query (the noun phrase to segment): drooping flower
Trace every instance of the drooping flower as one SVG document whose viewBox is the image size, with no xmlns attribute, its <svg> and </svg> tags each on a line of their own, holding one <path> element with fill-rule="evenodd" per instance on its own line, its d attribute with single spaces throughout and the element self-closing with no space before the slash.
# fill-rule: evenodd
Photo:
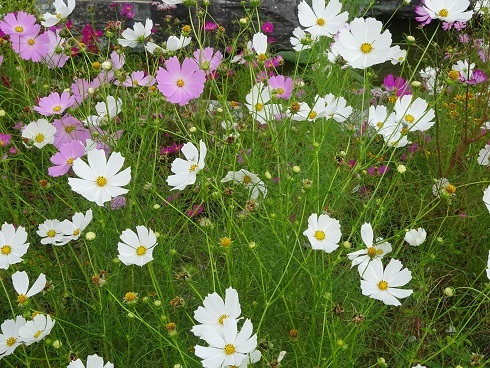
<svg viewBox="0 0 490 368">
<path fill-rule="evenodd" d="M 153 260 L 152 252 L 157 243 L 157 239 L 155 233 L 150 229 L 143 226 L 136 226 L 137 233 L 130 229 L 124 230 L 120 236 L 121 242 L 118 243 L 118 250 L 119 252 L 118 259 L 126 265 L 132 265 L 132 264 L 140 266 L 140 267 Z"/>
<path fill-rule="evenodd" d="M 75 160 L 72 167 L 74 172 L 79 178 L 69 178 L 68 182 L 72 190 L 82 195 L 88 200 L 96 203 L 97 205 L 101 206 L 106 202 L 119 195 L 126 194 L 129 190 L 122 187 L 128 184 L 131 179 L 131 168 L 129 167 L 118 173 L 121 169 L 124 163 L 124 158 L 119 152 L 112 152 L 108 160 L 107 159 L 104 151 L 99 149 L 95 149 L 87 152 L 88 165 L 80 158 Z"/>
<path fill-rule="evenodd" d="M 197 64 L 193 59 L 185 58 L 181 68 L 178 58 L 175 56 L 165 61 L 165 69 L 160 67 L 156 74 L 156 77 L 159 91 L 166 97 L 167 101 L 178 104 L 182 106 L 188 103 L 191 99 L 198 98 L 203 92 L 206 79 L 204 71 L 198 68 Z"/>
<path fill-rule="evenodd" d="M 26 324 L 19 329 L 19 335 L 21 339 L 26 345 L 30 345 L 35 342 L 39 342 L 52 332 L 51 331 L 55 324 L 50 315 L 36 314 L 31 321 L 26 322 Z"/>
<path fill-rule="evenodd" d="M 419 229 L 412 229 L 406 232 L 404 239 L 406 242 L 413 246 L 418 246 L 422 244 L 425 241 L 427 234 L 426 230 L 422 228 L 417 228 Z"/>
<path fill-rule="evenodd" d="M 68 0 L 66 5 L 63 0 L 55 0 L 53 4 L 55 8 L 55 14 L 47 13 L 43 14 L 44 21 L 41 22 L 42 25 L 47 28 L 51 27 L 57 24 L 61 21 L 67 18 L 73 11 L 76 3 L 75 0 Z"/>
<path fill-rule="evenodd" d="M 451 184 L 447 178 L 441 178 L 436 181 L 432 188 L 433 195 L 438 198 L 442 198 L 449 199 L 457 194 L 456 193 L 456 187 L 452 184 Z"/>
<path fill-rule="evenodd" d="M 28 302 L 29 298 L 41 292 L 44 288 L 46 284 L 46 277 L 42 272 L 38 277 L 29 290 L 29 277 L 25 271 L 18 271 L 12 274 L 12 283 L 14 288 L 18 295 L 17 300 L 20 305 L 24 305 Z"/>
<path fill-rule="evenodd" d="M 24 227 L 20 226 L 16 229 L 13 224 L 9 224 L 5 222 L 2 226 L 0 232 L 0 269 L 7 269 L 11 264 L 15 264 L 22 261 L 22 257 L 27 252 L 29 245 L 27 242 L 27 233 Z"/>
<path fill-rule="evenodd" d="M 411 272 L 407 269 L 402 269 L 403 265 L 399 260 L 391 259 L 389 263 L 384 270 L 381 262 L 370 262 L 362 276 L 361 284 L 362 294 L 381 301 L 387 305 L 400 306 L 401 304 L 398 299 L 409 297 L 413 292 L 413 290 L 405 289 L 399 289 L 399 287 L 406 285 L 412 278 Z"/>
<path fill-rule="evenodd" d="M 383 63 L 390 59 L 390 51 L 392 39 L 391 34 L 388 30 L 382 31 L 383 24 L 374 18 L 355 18 L 350 24 L 350 29 L 344 28 L 340 31 L 336 42 L 338 53 L 348 62 L 346 63 L 354 68 L 364 69 L 374 65 Z"/>
<path fill-rule="evenodd" d="M 179 37 L 172 35 L 170 36 L 169 36 L 166 42 L 164 52 L 170 52 L 179 50 L 189 45 L 192 37 L 188 37 L 181 35 Z"/>
<path fill-rule="evenodd" d="M 125 29 L 122 33 L 122 38 L 118 38 L 118 41 L 121 46 L 135 48 L 140 44 L 144 44 L 147 37 L 151 36 L 151 31 L 153 27 L 153 21 L 150 19 L 146 19 L 144 26 L 141 22 L 136 22 L 133 27 L 133 29 L 129 28 Z"/>
<path fill-rule="evenodd" d="M 207 152 L 207 148 L 204 142 L 200 139 L 200 148 L 199 152 L 197 148 L 193 143 L 189 142 L 182 146 L 181 151 L 184 155 L 186 159 L 177 158 L 172 162 L 171 171 L 175 174 L 169 176 L 167 179 L 167 184 L 173 187 L 171 190 L 183 190 L 187 185 L 191 185 L 195 183 L 197 174 L 200 170 L 204 168 L 204 162 Z"/>
<path fill-rule="evenodd" d="M 71 241 L 79 238 L 84 230 L 92 220 L 92 209 L 88 209 L 85 214 L 77 212 L 72 216 L 72 221 L 68 220 L 61 221 L 59 228 L 61 232 L 65 237 L 69 237 Z"/>
<path fill-rule="evenodd" d="M 264 198 L 267 193 L 267 189 L 264 183 L 257 175 L 250 172 L 244 169 L 242 169 L 236 172 L 229 171 L 223 179 L 221 179 L 221 182 L 226 182 L 233 181 L 242 184 L 250 190 L 251 194 L 250 198 L 256 200 L 261 194 Z"/>
<path fill-rule="evenodd" d="M 114 368 L 114 364 L 110 362 L 108 362 L 104 364 L 104 361 L 102 357 L 100 357 L 96 354 L 92 355 L 87 356 L 87 362 L 85 366 L 80 359 L 75 359 L 77 360 L 72 361 L 68 364 L 67 368 Z"/>
<path fill-rule="evenodd" d="M 54 144 L 54 136 L 56 132 L 56 128 L 45 119 L 37 119 L 39 120 L 30 123 L 23 129 L 22 133 L 22 137 L 27 141 L 27 146 L 33 145 L 37 147 L 37 148 L 41 148 L 48 144 Z"/>
<path fill-rule="evenodd" d="M 454 22 L 466 22 L 470 20 L 473 14 L 473 10 L 466 11 L 470 5 L 470 0 L 425 0 L 422 5 L 430 18 L 433 19 L 438 19 L 449 23 Z"/>
<path fill-rule="evenodd" d="M 325 5 L 325 0 L 313 0 L 311 8 L 304 0 L 298 5 L 298 15 L 300 26 L 305 27 L 305 31 L 311 33 L 314 37 L 319 36 L 332 36 L 342 29 L 348 18 L 348 12 L 341 12 L 342 4 L 337 0 L 331 0 Z"/>
<path fill-rule="evenodd" d="M 241 311 L 238 294 L 236 290 L 230 287 L 226 290 L 225 301 L 215 292 L 206 296 L 203 301 L 203 306 L 199 306 L 194 313 L 194 317 L 199 324 L 192 327 L 191 332 L 193 332 L 195 336 L 200 337 L 209 329 L 212 329 L 222 336 L 224 331 L 224 320 L 229 318 L 236 320 L 240 317 Z"/>
<path fill-rule="evenodd" d="M 339 243 L 341 236 L 340 224 L 338 220 L 332 218 L 325 214 L 318 215 L 315 213 L 308 218 L 308 228 L 303 233 L 309 240 L 313 249 L 319 250 L 323 250 L 328 253 L 331 253 L 339 247 Z"/>
<path fill-rule="evenodd" d="M 19 329 L 25 325 L 27 320 L 22 316 L 17 316 L 15 320 L 11 319 L 6 320 L 2 323 L 0 327 L 1 331 L 0 336 L 0 359 L 7 355 L 11 355 L 18 346 L 22 344 L 22 340 L 19 334 Z"/>
<path fill-rule="evenodd" d="M 371 263 L 380 263 L 385 254 L 391 252 L 392 248 L 391 244 L 382 240 L 381 238 L 377 238 L 375 243 L 374 240 L 374 235 L 372 227 L 370 223 L 364 223 L 361 227 L 361 237 L 366 247 L 366 248 L 348 254 L 348 258 L 353 261 L 351 267 L 358 266 L 359 275 L 363 275 L 367 267 Z"/>
<path fill-rule="evenodd" d="M 237 320 L 230 318 L 225 318 L 223 322 L 223 335 L 212 329 L 205 330 L 201 338 L 211 346 L 205 347 L 198 345 L 195 346 L 195 353 L 199 358 L 203 359 L 201 363 L 206 368 L 219 368 L 229 366 L 240 366 L 243 361 L 248 358 L 248 355 L 256 350 L 257 344 L 257 336 L 254 334 L 252 335 L 253 326 L 250 320 L 246 319 L 239 333 L 238 331 Z"/>
<path fill-rule="evenodd" d="M 69 92 L 62 92 L 61 96 L 58 92 L 56 92 L 52 92 L 49 96 L 43 97 L 39 100 L 39 106 L 34 106 L 34 110 L 41 114 L 45 116 L 50 116 L 59 114 L 63 114 L 64 111 L 75 103 L 74 97 L 69 94 Z"/>
</svg>

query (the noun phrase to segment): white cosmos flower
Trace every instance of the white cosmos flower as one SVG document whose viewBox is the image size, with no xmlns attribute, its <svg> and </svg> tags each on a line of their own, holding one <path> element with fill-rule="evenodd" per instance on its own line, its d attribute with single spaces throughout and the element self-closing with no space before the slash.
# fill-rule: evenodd
<svg viewBox="0 0 490 368">
<path fill-rule="evenodd" d="M 341 12 L 342 4 L 337 0 L 330 0 L 325 6 L 325 0 L 312 0 L 312 8 L 303 0 L 298 6 L 298 14 L 299 22 L 306 31 L 310 33 L 315 37 L 320 36 L 332 36 L 338 32 L 345 24 L 348 18 L 348 12 Z"/>
<path fill-rule="evenodd" d="M 121 242 L 118 243 L 118 250 L 119 252 L 118 259 L 126 265 L 134 264 L 135 265 L 142 266 L 154 259 L 153 258 L 152 253 L 154 248 L 157 243 L 157 239 L 155 234 L 152 230 L 147 228 L 144 226 L 136 226 L 137 233 L 130 229 L 124 230 L 120 236 Z"/>
<path fill-rule="evenodd" d="M 165 52 L 172 51 L 176 51 L 189 45 L 191 40 L 191 37 L 182 36 L 182 35 L 178 37 L 176 36 L 171 35 L 167 40 L 165 50 Z"/>
<path fill-rule="evenodd" d="M 252 353 L 248 354 L 248 355 L 242 362 L 239 366 L 229 365 L 225 367 L 227 368 L 247 368 L 252 364 L 258 362 L 261 358 L 262 356 L 260 351 L 255 349 Z"/>
<path fill-rule="evenodd" d="M 374 65 L 383 63 L 390 59 L 390 51 L 392 39 L 391 34 L 387 29 L 382 32 L 383 23 L 373 18 L 355 18 L 350 24 L 350 29 L 344 28 L 339 32 L 338 40 L 336 41 L 339 54 L 348 62 L 346 63 L 354 68 L 364 69 Z"/>
<path fill-rule="evenodd" d="M 19 329 L 19 335 L 23 342 L 27 345 L 40 341 L 51 332 L 51 330 L 54 326 L 56 322 L 51 319 L 50 315 L 37 314 L 37 315 L 33 317 L 33 320 L 26 322 L 26 324 Z"/>
<path fill-rule="evenodd" d="M 240 366 L 245 359 L 248 359 L 248 355 L 256 350 L 257 344 L 257 336 L 254 334 L 252 335 L 253 326 L 250 320 L 246 319 L 239 333 L 238 331 L 237 320 L 230 318 L 225 318 L 223 322 L 223 335 L 212 329 L 205 330 L 201 338 L 211 346 L 205 347 L 198 345 L 195 346 L 195 354 L 202 359 L 202 364 L 204 368 L 220 368 L 226 366 Z"/>
<path fill-rule="evenodd" d="M 264 83 L 260 82 L 254 85 L 251 90 L 246 96 L 246 102 L 245 104 L 249 111 L 253 116 L 254 120 L 258 120 L 261 124 L 265 124 L 274 117 L 274 113 L 271 104 L 268 104 L 271 98 L 271 91 L 269 87 L 264 85 Z"/>
<path fill-rule="evenodd" d="M 374 128 L 378 134 L 384 135 L 385 131 L 391 133 L 390 127 L 395 123 L 395 113 L 391 112 L 389 115 L 386 106 L 382 105 L 375 106 L 370 106 L 368 113 L 368 125 Z"/>
<path fill-rule="evenodd" d="M 291 114 L 291 119 L 294 121 L 305 121 L 309 114 L 311 110 L 311 109 L 307 102 L 293 102 L 289 110 Z"/>
<path fill-rule="evenodd" d="M 406 50 L 402 50 L 399 45 L 396 45 L 390 48 L 389 56 L 389 60 L 390 58 L 392 64 L 395 65 L 404 62 L 406 58 L 407 52 Z"/>
<path fill-rule="evenodd" d="M 296 52 L 299 52 L 305 50 L 310 49 L 312 45 L 316 40 L 316 37 L 312 36 L 310 33 L 306 33 L 304 30 L 299 27 L 296 27 L 293 31 L 293 36 L 295 37 L 290 37 L 290 41 L 293 48 Z"/>
<path fill-rule="evenodd" d="M 489 186 L 484 190 L 483 197 L 483 202 L 484 202 L 486 206 L 488 211 L 490 212 L 490 186 Z"/>
<path fill-rule="evenodd" d="M 391 244 L 382 240 L 381 238 L 377 238 L 375 244 L 374 239 L 374 235 L 372 227 L 370 223 L 364 223 L 361 227 L 361 237 L 366 247 L 366 248 L 353 252 L 348 254 L 348 257 L 352 262 L 351 268 L 357 265 L 360 275 L 363 275 L 368 265 L 375 262 L 380 263 L 385 254 L 391 252 L 392 248 Z"/>
<path fill-rule="evenodd" d="M 470 0 L 426 0 L 422 5 L 432 19 L 439 19 L 448 23 L 455 22 L 466 22 L 472 18 L 473 12 L 472 10 L 466 11 L 470 5 Z"/>
<path fill-rule="evenodd" d="M 268 45 L 267 40 L 267 36 L 260 32 L 255 34 L 254 33 L 252 41 L 248 41 L 247 48 L 249 49 L 253 49 L 257 55 L 258 60 L 263 62 L 266 58 L 267 47 Z"/>
<path fill-rule="evenodd" d="M 487 267 L 486 271 L 488 279 L 490 280 L 490 249 L 489 251 L 488 259 L 487 263 Z"/>
<path fill-rule="evenodd" d="M 242 184 L 246 187 L 251 190 L 251 199 L 257 199 L 261 194 L 264 198 L 267 193 L 267 189 L 264 183 L 257 175 L 250 172 L 244 169 L 242 169 L 236 172 L 229 171 L 223 179 L 221 179 L 221 182 L 226 182 L 233 181 Z"/>
<path fill-rule="evenodd" d="M 57 24 L 62 20 L 67 18 L 73 11 L 75 7 L 75 0 L 68 0 L 66 5 L 63 0 L 55 0 L 53 4 L 55 8 L 55 14 L 47 13 L 43 14 L 44 21 L 41 21 L 41 25 L 47 28 L 51 27 Z"/>
<path fill-rule="evenodd" d="M 133 27 L 133 29 L 129 28 L 125 29 L 122 33 L 123 38 L 119 38 L 118 41 L 121 46 L 135 48 L 140 44 L 144 44 L 147 37 L 151 36 L 151 31 L 153 27 L 153 21 L 150 19 L 146 19 L 144 26 L 141 22 L 136 22 Z"/>
<path fill-rule="evenodd" d="M 194 319 L 200 323 L 200 324 L 193 326 L 191 330 L 195 336 L 200 337 L 209 329 L 215 330 L 218 334 L 223 335 L 225 319 L 232 319 L 236 320 L 240 317 L 241 311 L 238 294 L 236 290 L 231 287 L 229 287 L 226 292 L 224 301 L 216 292 L 207 295 L 203 301 L 203 307 L 199 306 L 194 312 Z"/>
<path fill-rule="evenodd" d="M 455 196 L 456 189 L 454 185 L 450 183 L 448 179 L 446 178 L 439 178 L 433 186 L 432 189 L 433 195 L 438 198 L 443 198 L 448 199 L 454 196 Z"/>
<path fill-rule="evenodd" d="M 46 284 L 46 277 L 42 272 L 38 277 L 30 289 L 29 288 L 29 279 L 27 273 L 24 271 L 16 271 L 12 276 L 12 280 L 13 286 L 18 295 L 17 300 L 20 305 L 24 305 L 28 300 L 31 297 L 41 292 L 44 288 Z"/>
<path fill-rule="evenodd" d="M 407 232 L 406 233 L 404 239 L 408 243 L 413 246 L 418 246 L 422 244 L 426 239 L 427 234 L 425 230 L 426 229 L 420 228 L 416 229 L 412 229 Z"/>
<path fill-rule="evenodd" d="M 88 164 L 85 163 L 81 158 L 77 158 L 73 163 L 72 168 L 74 172 L 79 178 L 69 178 L 68 182 L 72 190 L 80 194 L 90 201 L 94 202 L 100 206 L 109 201 L 113 198 L 127 193 L 129 190 L 122 187 L 128 184 L 131 179 L 131 168 L 129 167 L 118 173 L 124 163 L 124 158 L 119 152 L 113 152 L 107 161 L 104 150 L 95 149 L 87 152 Z"/>
<path fill-rule="evenodd" d="M 477 160 L 478 164 L 482 165 L 483 166 L 490 166 L 490 144 L 486 144 L 485 147 L 480 150 L 479 153 Z"/>
<path fill-rule="evenodd" d="M 347 120 L 354 110 L 351 106 L 347 106 L 347 102 L 345 98 L 341 96 L 337 98 L 332 94 L 330 93 L 324 96 L 326 108 L 325 106 L 325 114 L 327 118 L 331 118 L 337 122 L 343 122 Z"/>
<path fill-rule="evenodd" d="M 92 211 L 90 208 L 85 214 L 76 212 L 72 217 L 72 221 L 68 220 L 62 221 L 59 228 L 63 235 L 70 238 L 70 240 L 74 240 L 78 239 L 85 228 L 91 222 L 92 218 Z"/>
<path fill-rule="evenodd" d="M 23 316 L 17 316 L 15 320 L 11 319 L 6 320 L 2 323 L 0 327 L 1 331 L 0 338 L 0 359 L 5 356 L 12 354 L 17 347 L 22 344 L 19 334 L 19 329 L 25 325 L 26 321 Z"/>
<path fill-rule="evenodd" d="M 193 143 L 189 142 L 183 145 L 181 151 L 184 155 L 186 159 L 177 158 L 172 162 L 171 171 L 175 174 L 169 176 L 167 179 L 167 184 L 173 187 L 171 190 L 183 190 L 188 185 L 195 184 L 197 173 L 204 168 L 205 164 L 204 162 L 207 152 L 207 148 L 204 142 L 200 139 L 200 152 Z"/>
<path fill-rule="evenodd" d="M 398 260 L 392 258 L 384 270 L 381 262 L 370 262 L 362 276 L 361 284 L 362 294 L 377 300 L 383 301 L 384 304 L 397 306 L 402 305 L 397 298 L 405 298 L 409 296 L 413 293 L 413 290 L 399 289 L 399 287 L 406 285 L 412 278 L 411 272 L 406 268 L 402 270 L 403 264 Z"/>
<path fill-rule="evenodd" d="M 108 95 L 105 101 L 98 102 L 95 106 L 96 111 L 98 115 L 93 115 L 88 117 L 86 121 L 86 125 L 95 126 L 103 125 L 114 118 L 121 111 L 122 103 L 121 97 L 116 99 L 114 96 Z"/>
<path fill-rule="evenodd" d="M 469 63 L 469 60 L 458 60 L 456 64 L 452 66 L 452 70 L 459 72 L 460 76 L 467 80 L 469 80 L 473 78 L 473 71 L 475 67 L 475 63 Z"/>
<path fill-rule="evenodd" d="M 51 244 L 57 246 L 63 245 L 67 243 L 70 239 L 66 238 L 65 237 L 60 228 L 60 221 L 56 219 L 46 219 L 41 225 L 40 223 L 36 232 L 41 238 L 41 244 Z"/>
<path fill-rule="evenodd" d="M 108 361 L 105 365 L 103 358 L 98 356 L 99 355 L 95 354 L 93 355 L 89 355 L 87 358 L 87 363 L 85 366 L 80 359 L 77 359 L 73 361 L 71 361 L 67 368 L 114 368 L 114 364 Z"/>
<path fill-rule="evenodd" d="M 404 95 L 397 99 L 394 106 L 394 110 L 397 122 L 403 123 L 409 131 L 425 131 L 434 125 L 435 121 L 433 121 L 435 114 L 434 109 L 430 108 L 428 110 L 428 104 L 426 101 L 419 97 L 412 101 L 413 97 L 412 95 Z"/>
<path fill-rule="evenodd" d="M 12 264 L 18 263 L 22 261 L 22 257 L 27 251 L 30 243 L 26 243 L 28 235 L 24 227 L 20 226 L 16 229 L 13 224 L 4 223 L 1 228 L 0 233 L 0 269 L 7 269 Z"/>
<path fill-rule="evenodd" d="M 37 147 L 37 148 L 41 148 L 48 144 L 54 144 L 54 136 L 56 132 L 56 128 L 45 119 L 37 119 L 39 120 L 30 123 L 23 129 L 22 134 L 22 138 L 26 139 L 28 142 L 27 146 L 33 145 Z"/>
<path fill-rule="evenodd" d="M 339 243 L 341 236 L 340 224 L 338 220 L 331 218 L 325 214 L 318 215 L 315 213 L 308 218 L 308 228 L 303 233 L 309 240 L 313 249 L 319 250 L 323 250 L 328 253 L 331 253 L 339 247 Z"/>
</svg>

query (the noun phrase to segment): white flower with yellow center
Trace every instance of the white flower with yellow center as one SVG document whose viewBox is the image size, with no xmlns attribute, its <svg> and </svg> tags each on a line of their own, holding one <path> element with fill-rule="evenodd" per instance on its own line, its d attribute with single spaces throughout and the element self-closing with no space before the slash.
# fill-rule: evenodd
<svg viewBox="0 0 490 368">
<path fill-rule="evenodd" d="M 207 153 L 207 148 L 204 142 L 200 139 L 200 152 L 193 143 L 189 142 L 183 145 L 181 151 L 184 155 L 186 159 L 177 158 L 172 162 L 171 171 L 175 174 L 169 176 L 167 179 L 167 184 L 173 187 L 171 190 L 183 190 L 187 185 L 191 185 L 195 183 L 198 172 L 203 169 L 205 165 L 204 161 Z"/>
<path fill-rule="evenodd" d="M 413 246 L 418 246 L 422 244 L 426 239 L 427 234 L 426 230 L 422 228 L 417 228 L 419 229 L 412 229 L 406 232 L 404 239 L 406 242 Z"/>
<path fill-rule="evenodd" d="M 390 59 L 390 51 L 392 39 L 391 34 L 388 30 L 382 31 L 383 24 L 379 21 L 373 18 L 355 18 L 350 24 L 350 29 L 343 28 L 339 33 L 338 40 L 336 41 L 338 53 L 347 61 L 347 64 L 353 67 L 363 69 L 374 65 L 383 63 Z"/>
<path fill-rule="evenodd" d="M 351 106 L 347 106 L 347 102 L 345 98 L 341 96 L 337 97 L 330 93 L 324 96 L 325 104 L 325 114 L 327 118 L 331 118 L 337 122 L 343 122 L 347 120 L 354 110 Z"/>
<path fill-rule="evenodd" d="M 135 265 L 142 266 L 153 260 L 152 252 L 157 243 L 157 239 L 155 234 L 152 230 L 147 228 L 144 226 L 136 226 L 137 233 L 130 229 L 124 230 L 120 236 L 121 242 L 118 243 L 118 250 L 119 252 L 118 259 L 126 265 Z"/>
<path fill-rule="evenodd" d="M 46 277 L 42 272 L 38 277 L 30 289 L 29 288 L 29 279 L 27 273 L 24 271 L 16 271 L 12 276 L 12 283 L 14 288 L 18 295 L 17 300 L 20 305 L 24 305 L 28 302 L 29 298 L 41 292 L 44 288 L 46 284 Z"/>
<path fill-rule="evenodd" d="M 490 280 L 490 249 L 489 251 L 488 259 L 487 264 L 487 266 L 486 273 L 489 280 Z"/>
<path fill-rule="evenodd" d="M 127 193 L 129 190 L 122 187 L 128 184 L 131 179 L 131 168 L 129 167 L 118 173 L 124 163 L 124 158 L 119 152 L 113 152 L 107 161 L 104 150 L 95 149 L 87 152 L 88 164 L 84 162 L 81 158 L 77 158 L 73 163 L 72 170 L 79 178 L 69 178 L 68 182 L 72 190 L 80 194 L 88 200 L 94 202 L 100 206 L 116 197 Z"/>
<path fill-rule="evenodd" d="M 102 357 L 100 357 L 96 354 L 92 355 L 87 356 L 87 362 L 85 366 L 80 359 L 77 359 L 73 361 L 71 361 L 67 368 L 114 368 L 114 364 L 110 362 L 108 362 L 104 364 L 104 361 Z"/>
<path fill-rule="evenodd" d="M 66 239 L 61 231 L 60 226 L 60 221 L 56 219 L 47 219 L 42 223 L 38 225 L 38 229 L 36 232 L 41 238 L 41 244 L 50 244 L 58 246 L 66 244 L 70 239 Z"/>
<path fill-rule="evenodd" d="M 19 329 L 19 335 L 21 339 L 25 344 L 25 345 L 29 345 L 35 342 L 39 342 L 50 333 L 56 322 L 52 320 L 50 315 L 37 314 L 37 315 L 33 317 L 33 320 L 27 322 L 24 326 Z"/>
<path fill-rule="evenodd" d="M 66 5 L 63 0 L 55 0 L 53 4 L 55 8 L 55 14 L 47 13 L 43 14 L 44 21 L 39 22 L 45 27 L 48 28 L 53 26 L 57 24 L 64 19 L 65 19 L 73 12 L 76 3 L 75 0 L 68 0 Z"/>
<path fill-rule="evenodd" d="M 0 359 L 5 356 L 12 354 L 17 347 L 22 344 L 19 334 L 19 329 L 24 326 L 26 322 L 25 318 L 21 316 L 17 316 L 15 320 L 11 319 L 6 320 L 2 323 L 0 327 L 1 331 L 0 336 Z"/>
<path fill-rule="evenodd" d="M 140 44 L 144 44 L 147 38 L 151 35 L 151 31 L 153 27 L 153 21 L 150 19 L 146 19 L 145 24 L 138 22 L 134 23 L 133 29 L 129 28 L 125 29 L 121 34 L 123 38 L 119 38 L 118 41 L 121 46 L 135 48 Z"/>
<path fill-rule="evenodd" d="M 261 82 L 254 84 L 251 90 L 246 96 L 246 102 L 245 104 L 251 114 L 252 114 L 253 118 L 262 124 L 268 124 L 266 123 L 274 118 L 274 114 L 279 111 L 277 105 L 273 104 L 269 104 L 271 97 L 271 91 L 270 87 L 266 86 Z"/>
<path fill-rule="evenodd" d="M 266 58 L 267 47 L 268 45 L 267 40 L 267 36 L 260 32 L 255 34 L 254 34 L 252 39 L 253 40 L 248 42 L 247 47 L 249 50 L 253 50 L 257 55 L 257 59 L 260 61 L 265 61 L 267 57 Z"/>
<path fill-rule="evenodd" d="M 426 131 L 434 125 L 435 121 L 433 121 L 435 114 L 434 109 L 428 108 L 428 104 L 426 101 L 419 97 L 412 101 L 413 97 L 412 95 L 404 95 L 397 99 L 394 106 L 395 118 L 397 122 L 401 122 L 406 128 L 409 131 Z"/>
<path fill-rule="evenodd" d="M 64 236 L 69 238 L 71 240 L 75 240 L 79 238 L 86 227 L 92 220 L 92 211 L 90 208 L 85 214 L 76 212 L 72 217 L 72 221 L 68 220 L 62 221 L 60 225 L 60 230 Z"/>
<path fill-rule="evenodd" d="M 452 184 L 451 184 L 447 178 L 439 178 L 433 186 L 432 189 L 433 195 L 438 198 L 442 198 L 449 199 L 457 194 L 456 193 L 456 187 Z"/>
<path fill-rule="evenodd" d="M 194 319 L 201 324 L 199 324 L 192 327 L 191 332 L 193 332 L 196 337 L 201 337 L 206 330 L 211 329 L 215 330 L 218 334 L 223 335 L 224 327 L 224 321 L 229 318 L 237 321 L 241 313 L 241 308 L 239 302 L 238 292 L 230 286 L 226 291 L 226 292 L 224 301 L 216 292 L 207 295 L 203 301 L 203 306 L 199 306 L 194 312 Z"/>
<path fill-rule="evenodd" d="M 198 345 L 195 346 L 195 353 L 199 358 L 203 359 L 201 363 L 206 368 L 219 368 L 229 366 L 240 366 L 244 360 L 249 359 L 249 355 L 256 350 L 257 344 L 257 338 L 256 333 L 252 335 L 253 327 L 250 320 L 246 319 L 239 333 L 238 331 L 237 320 L 230 318 L 225 318 L 223 324 L 223 335 L 212 329 L 206 329 L 201 337 L 211 346 L 205 347 Z"/>
<path fill-rule="evenodd" d="M 246 187 L 250 189 L 251 193 L 250 198 L 256 200 L 261 194 L 264 198 L 267 193 L 267 189 L 264 183 L 257 175 L 250 172 L 242 168 L 241 170 L 234 172 L 230 170 L 222 180 L 221 178 L 221 182 L 227 182 L 231 181 L 242 184 Z"/>
<path fill-rule="evenodd" d="M 328 36 L 330 37 L 337 33 L 344 25 L 348 18 L 348 12 L 341 12 L 342 4 L 337 0 L 330 0 L 325 6 L 325 0 L 313 0 L 311 8 L 304 0 L 298 5 L 298 16 L 300 25 L 315 38 L 318 36 Z"/>
<path fill-rule="evenodd" d="M 20 226 L 16 229 L 13 224 L 4 223 L 1 228 L 0 233 L 0 269 L 7 269 L 12 264 L 18 263 L 22 261 L 22 256 L 26 253 L 30 243 L 26 243 L 27 239 L 27 233 L 24 227 Z"/>
<path fill-rule="evenodd" d="M 391 259 L 389 263 L 384 270 L 381 262 L 371 262 L 366 269 L 362 276 L 361 285 L 362 294 L 381 301 L 387 305 L 400 306 L 401 304 L 398 299 L 409 297 L 413 292 L 413 290 L 405 289 L 399 289 L 399 287 L 406 285 L 412 278 L 411 272 L 407 269 L 402 269 L 403 265 L 399 260 Z"/>
<path fill-rule="evenodd" d="M 315 41 L 316 41 L 316 37 L 308 33 L 307 33 L 299 27 L 296 27 L 293 31 L 293 36 L 295 37 L 290 37 L 290 41 L 293 48 L 296 52 L 299 52 L 305 50 L 310 49 Z"/>
<path fill-rule="evenodd" d="M 41 148 L 48 144 L 54 144 L 54 136 L 56 132 L 56 128 L 45 119 L 37 119 L 39 120 L 29 123 L 22 131 L 22 136 L 24 143 L 28 147 L 33 145 L 37 147 L 37 148 Z"/>
<path fill-rule="evenodd" d="M 432 19 L 438 19 L 449 23 L 454 22 L 466 22 L 470 20 L 473 14 L 473 10 L 466 11 L 470 5 L 470 0 L 425 0 L 422 5 Z"/>
<path fill-rule="evenodd" d="M 352 262 L 351 268 L 357 265 L 360 275 L 363 275 L 368 265 L 375 262 L 380 263 L 385 254 L 391 252 L 392 248 L 391 244 L 383 241 L 379 237 L 375 243 L 374 241 L 374 235 L 372 227 L 370 223 L 364 223 L 361 227 L 361 237 L 366 247 L 366 248 L 353 252 L 348 254 L 348 257 Z"/>
<path fill-rule="evenodd" d="M 340 224 L 338 220 L 331 218 L 325 214 L 318 215 L 315 213 L 308 218 L 308 228 L 303 233 L 309 240 L 313 249 L 320 250 L 330 253 L 337 249 L 339 247 L 339 243 L 341 236 Z"/>
</svg>

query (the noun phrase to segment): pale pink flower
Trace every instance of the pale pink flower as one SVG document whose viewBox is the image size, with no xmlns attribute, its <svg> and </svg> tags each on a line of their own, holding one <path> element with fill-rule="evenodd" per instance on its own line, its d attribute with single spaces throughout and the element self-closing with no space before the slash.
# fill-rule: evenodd
<svg viewBox="0 0 490 368">
<path fill-rule="evenodd" d="M 54 115 L 61 114 L 68 108 L 72 106 L 75 102 L 74 96 L 70 96 L 69 92 L 64 92 L 60 95 L 58 92 L 53 92 L 48 96 L 41 98 L 38 106 L 34 106 L 34 110 L 41 114 L 45 116 L 50 116 Z"/>
</svg>

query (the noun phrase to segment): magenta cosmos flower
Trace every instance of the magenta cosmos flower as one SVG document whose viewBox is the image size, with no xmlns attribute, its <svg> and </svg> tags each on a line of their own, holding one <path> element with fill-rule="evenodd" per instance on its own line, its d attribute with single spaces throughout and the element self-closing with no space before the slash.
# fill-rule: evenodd
<svg viewBox="0 0 490 368">
<path fill-rule="evenodd" d="M 185 58 L 181 68 L 178 58 L 175 56 L 165 61 L 165 65 L 166 69 L 160 67 L 156 76 L 159 91 L 166 97 L 169 102 L 178 104 L 182 106 L 188 103 L 191 99 L 198 98 L 202 93 L 204 89 L 205 79 L 205 75 L 204 71 L 199 69 L 195 61 L 189 58 Z"/>
<path fill-rule="evenodd" d="M 32 35 L 37 35 L 40 31 L 41 26 L 38 24 L 36 24 L 36 18 L 32 15 L 22 11 L 21 11 L 16 14 L 14 13 L 8 13 L 0 22 L 0 29 L 6 34 L 10 36 L 15 36 L 15 35 L 24 37 Z"/>
<path fill-rule="evenodd" d="M 63 92 L 61 95 L 56 92 L 52 92 L 49 96 L 41 98 L 39 102 L 39 106 L 34 106 L 34 110 L 42 115 L 46 116 L 50 116 L 58 114 L 62 114 L 66 109 L 72 106 L 75 102 L 74 96 L 70 96 L 69 92 Z"/>
<path fill-rule="evenodd" d="M 85 153 L 85 146 L 79 141 L 74 140 L 68 143 L 63 144 L 60 148 L 58 152 L 49 159 L 56 166 L 48 167 L 48 174 L 53 177 L 61 176 L 67 173 L 72 166 L 75 159 L 82 157 Z"/>
</svg>

